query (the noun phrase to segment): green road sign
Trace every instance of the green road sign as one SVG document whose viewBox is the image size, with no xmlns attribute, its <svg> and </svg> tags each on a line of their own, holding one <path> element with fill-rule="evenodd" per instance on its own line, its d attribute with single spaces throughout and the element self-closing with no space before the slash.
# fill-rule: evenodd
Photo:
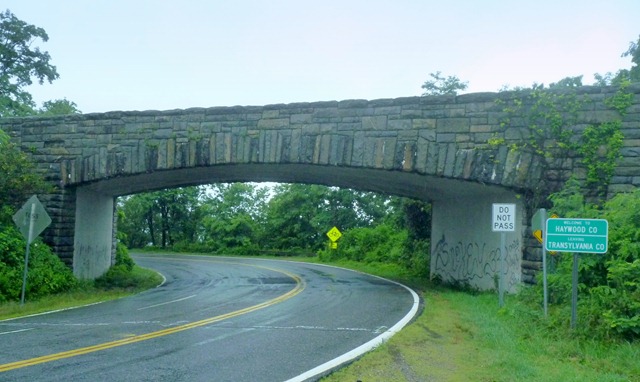
<svg viewBox="0 0 640 382">
<path fill-rule="evenodd" d="M 547 220 L 546 227 L 546 238 L 545 247 L 546 251 L 589 253 L 597 253 L 602 254 L 607 252 L 608 248 L 608 224 L 607 220 L 601 219 L 574 219 L 552 218 Z"/>
</svg>

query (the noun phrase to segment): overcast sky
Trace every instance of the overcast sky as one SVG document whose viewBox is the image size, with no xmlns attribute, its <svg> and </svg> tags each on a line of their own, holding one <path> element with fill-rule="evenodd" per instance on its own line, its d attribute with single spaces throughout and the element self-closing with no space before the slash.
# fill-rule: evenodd
<svg viewBox="0 0 640 382">
<path fill-rule="evenodd" d="M 4 0 L 1 8 L 8 9 L 20 19 L 45 29 L 51 39 L 38 45 L 49 53 L 61 77 L 52 84 L 30 87 L 36 102 L 64 98 L 74 101 L 83 113 L 119 110 L 163 110 L 181 108 L 404 97 L 420 95 L 422 85 L 432 72 L 440 71 L 445 75 L 455 75 L 469 83 L 468 92 L 497 91 L 504 85 L 527 86 L 535 82 L 547 84 L 568 76 L 584 75 L 584 83 L 592 83 L 593 75 L 630 67 L 630 58 L 619 57 L 640 34 L 640 0 L 388 0 L 281 0 L 260 1 L 256 0 Z"/>
</svg>

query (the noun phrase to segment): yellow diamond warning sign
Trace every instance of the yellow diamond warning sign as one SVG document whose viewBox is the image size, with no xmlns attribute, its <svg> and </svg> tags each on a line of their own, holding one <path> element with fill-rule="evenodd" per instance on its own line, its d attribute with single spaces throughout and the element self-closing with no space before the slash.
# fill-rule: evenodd
<svg viewBox="0 0 640 382">
<path fill-rule="evenodd" d="M 333 227 L 332 229 L 328 231 L 326 235 L 327 235 L 332 242 L 336 242 L 342 235 L 342 234 L 338 229 L 337 227 Z"/>
</svg>

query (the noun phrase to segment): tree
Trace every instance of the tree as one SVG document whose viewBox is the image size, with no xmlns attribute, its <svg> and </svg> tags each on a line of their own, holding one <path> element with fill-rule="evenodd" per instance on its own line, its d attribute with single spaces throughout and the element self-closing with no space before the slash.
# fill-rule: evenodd
<svg viewBox="0 0 640 382">
<path fill-rule="evenodd" d="M 229 183 L 227 184 L 216 184 L 208 187 L 207 196 L 203 198 L 201 227 L 202 231 L 201 236 L 204 246 L 212 250 L 221 251 L 231 250 L 241 254 L 240 250 L 255 249 L 259 242 L 259 234 L 266 204 L 268 197 L 268 189 L 252 183 Z"/>
<path fill-rule="evenodd" d="M 264 241 L 266 247 L 274 249 L 307 248 L 316 248 L 320 242 L 322 233 L 312 222 L 318 214 L 320 201 L 319 189 L 310 186 L 298 184 L 280 184 L 274 188 L 275 194 L 268 204 L 266 210 L 266 218 L 263 243 Z"/>
<path fill-rule="evenodd" d="M 58 77 L 55 67 L 49 64 L 50 57 L 48 53 L 33 47 L 37 40 L 47 41 L 48 37 L 44 30 L 19 20 L 8 10 L 0 15 L 0 118 L 38 114 L 52 115 L 59 114 L 78 113 L 75 103 L 65 100 L 48 101 L 39 111 L 34 109 L 35 105 L 30 94 L 24 90 L 36 80 L 41 84 L 45 81 L 51 82 Z M 22 256 L 25 245 L 22 236 L 14 226 L 11 218 L 19 206 L 32 194 L 51 193 L 53 188 L 44 178 L 34 163 L 22 149 L 11 142 L 9 136 L 0 129 L 0 300 L 15 299 L 20 289 L 15 281 L 20 279 L 22 263 L 12 260 Z M 32 252 L 27 293 L 32 297 L 53 293 L 67 289 L 75 285 L 75 280 L 71 271 L 51 251 L 46 245 L 35 245 Z"/>
<path fill-rule="evenodd" d="M 211 185 L 209 195 L 204 202 L 207 215 L 212 218 L 217 219 L 229 219 L 236 215 L 247 215 L 256 220 L 262 215 L 267 198 L 267 190 L 252 183 L 228 183 Z"/>
<path fill-rule="evenodd" d="M 142 248 L 150 244 L 155 245 L 155 232 L 153 206 L 153 200 L 150 193 L 141 193 L 120 198 L 117 205 L 118 211 L 118 219 L 117 228 L 119 233 L 123 233 L 125 243 L 128 248 Z"/>
<path fill-rule="evenodd" d="M 201 187 L 183 187 L 133 195 L 122 199 L 117 206 L 124 216 L 123 222 L 119 222 L 119 228 L 125 235 L 127 244 L 132 247 L 143 247 L 149 244 L 154 246 L 158 245 L 164 248 L 171 246 L 178 242 L 191 242 L 197 240 L 197 228 L 201 218 L 200 203 Z"/>
<path fill-rule="evenodd" d="M 44 29 L 29 24 L 19 19 L 7 9 L 4 13 L 0 13 L 0 117 L 28 115 L 32 113 L 35 105 L 31 95 L 24 88 L 32 84 L 35 79 L 40 85 L 46 81 L 50 83 L 59 77 L 55 67 L 49 63 L 51 58 L 48 52 L 42 51 L 35 45 L 40 40 L 44 42 L 48 41 L 48 36 Z"/>
<path fill-rule="evenodd" d="M 630 42 L 628 50 L 622 53 L 621 57 L 631 57 L 632 65 L 630 69 L 620 69 L 614 75 L 610 72 L 603 75 L 596 73 L 594 76 L 596 86 L 620 85 L 626 82 L 640 82 L 640 35 L 636 42 Z"/>
<path fill-rule="evenodd" d="M 429 74 L 432 79 L 425 82 L 420 88 L 425 89 L 422 95 L 424 96 L 443 95 L 457 95 L 458 91 L 462 91 L 466 90 L 468 86 L 468 82 L 463 82 L 456 76 L 443 77 L 440 71 Z"/>
<path fill-rule="evenodd" d="M 551 83 L 549 86 L 550 89 L 554 89 L 571 88 L 583 86 L 582 80 L 583 76 L 581 74 L 580 76 L 570 77 L 566 77 L 562 79 L 555 83 Z"/>
<path fill-rule="evenodd" d="M 350 229 L 362 227 L 369 227 L 381 222 L 389 210 L 388 198 L 374 193 L 317 185 L 291 184 L 280 184 L 274 190 L 275 194 L 267 206 L 264 227 L 265 236 L 262 242 L 268 247 L 278 249 L 298 248 L 313 249 L 322 248 L 327 241 L 326 232 L 334 225 L 344 232 Z"/>
<path fill-rule="evenodd" d="M 0 175 L 0 217 L 0 226 L 4 223 L 11 224 L 10 217 L 20 205 L 26 201 L 28 195 L 46 192 L 50 191 L 50 187 L 44 180 L 41 174 L 37 171 L 34 163 L 15 145 L 11 143 L 7 134 L 0 130 Z"/>
<path fill-rule="evenodd" d="M 57 115 L 80 114 L 80 110 L 78 110 L 77 106 L 74 102 L 70 101 L 66 99 L 61 99 L 49 101 L 45 101 L 42 106 L 37 112 L 38 115 L 49 116 Z"/>
<path fill-rule="evenodd" d="M 618 71 L 614 83 L 619 83 L 623 80 L 627 80 L 630 82 L 640 82 L 640 35 L 637 42 L 630 42 L 629 49 L 620 56 L 625 57 L 630 57 L 633 64 L 631 68 L 627 70 L 625 69 Z"/>
</svg>

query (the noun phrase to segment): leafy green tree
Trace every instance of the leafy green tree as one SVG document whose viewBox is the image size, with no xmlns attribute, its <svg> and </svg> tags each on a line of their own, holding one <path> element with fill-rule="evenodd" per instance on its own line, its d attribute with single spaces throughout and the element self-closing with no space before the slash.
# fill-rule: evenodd
<svg viewBox="0 0 640 382">
<path fill-rule="evenodd" d="M 468 85 L 467 81 L 462 81 L 456 76 L 450 76 L 444 77 L 439 70 L 437 72 L 429 74 L 431 78 L 420 87 L 425 90 L 422 95 L 424 96 L 443 95 L 457 95 L 459 91 L 463 91 L 467 89 Z"/>
<path fill-rule="evenodd" d="M 254 219 L 260 219 L 264 209 L 268 196 L 268 190 L 253 183 L 227 183 L 225 184 L 217 184 L 209 186 L 207 195 L 204 199 L 204 203 L 206 207 L 206 212 L 211 218 L 228 219 L 235 215 L 247 215 Z"/>
<path fill-rule="evenodd" d="M 323 247 L 327 240 L 326 233 L 331 227 L 336 226 L 343 232 L 356 228 L 371 227 L 384 221 L 393 209 L 388 197 L 374 193 L 316 185 L 290 184 L 280 184 L 274 190 L 274 195 L 267 205 L 264 227 L 264 238 L 262 242 L 270 248 L 284 249 L 289 248 L 302 248 L 315 250 Z"/>
<path fill-rule="evenodd" d="M 321 239 L 320 229 L 312 223 L 319 211 L 319 205 L 323 199 L 321 195 L 322 191 L 316 187 L 297 184 L 279 184 L 274 189 L 274 195 L 266 207 L 265 229 L 263 233 L 263 242 L 267 248 L 275 249 L 308 248 L 317 248 Z"/>
<path fill-rule="evenodd" d="M 640 35 L 636 42 L 631 42 L 627 51 L 622 54 L 622 57 L 631 57 L 632 65 L 631 69 L 623 69 L 619 71 L 613 81 L 614 84 L 619 84 L 626 80 L 633 83 L 640 82 Z"/>
<path fill-rule="evenodd" d="M 199 187 L 184 187 L 134 195 L 124 198 L 118 204 L 125 217 L 118 227 L 125 233 L 127 244 L 132 247 L 143 247 L 149 244 L 166 248 L 180 242 L 191 242 L 197 239 L 197 229 L 200 219 L 200 197 L 203 190 Z"/>
<path fill-rule="evenodd" d="M 637 41 L 629 43 L 629 49 L 622 54 L 621 57 L 631 57 L 632 65 L 630 69 L 620 69 L 614 74 L 610 72 L 603 75 L 597 73 L 594 75 L 595 81 L 595 85 L 600 86 L 617 85 L 621 85 L 625 83 L 631 83 L 640 82 L 640 35 Z"/>
<path fill-rule="evenodd" d="M 62 99 L 50 101 L 45 101 L 42 106 L 37 112 L 38 115 L 47 116 L 60 115 L 79 114 L 81 113 L 77 106 L 74 102 L 70 101 L 66 99 Z"/>
<path fill-rule="evenodd" d="M 154 201 L 154 209 L 159 213 L 160 221 L 160 229 L 161 247 L 165 248 L 179 242 L 185 241 L 190 242 L 196 239 L 197 224 L 199 217 L 199 200 L 202 191 L 200 187 L 185 187 L 152 192 L 152 197 Z"/>
<path fill-rule="evenodd" d="M 42 51 L 36 46 L 39 41 L 48 42 L 48 36 L 44 29 L 29 24 L 19 19 L 8 10 L 0 13 L 0 117 L 17 116 L 32 114 L 35 106 L 32 96 L 24 89 L 35 81 L 42 84 L 46 81 L 50 83 L 59 77 L 55 67 L 49 63 L 51 58 L 48 52 Z"/>
<path fill-rule="evenodd" d="M 254 251 L 253 255 L 259 248 L 256 242 L 256 238 L 258 229 L 256 223 L 249 215 L 241 213 L 232 217 L 217 219 L 213 217 L 204 221 L 204 225 L 206 229 L 206 240 L 204 245 L 208 250 L 220 253 L 226 253 L 231 252 L 241 254 L 245 254 L 249 251 Z"/>
<path fill-rule="evenodd" d="M 582 80 L 583 76 L 581 74 L 580 76 L 570 77 L 566 77 L 562 79 L 555 83 L 551 83 L 549 86 L 550 90 L 551 89 L 573 88 L 583 86 Z"/>
<path fill-rule="evenodd" d="M 79 113 L 76 104 L 65 99 L 45 102 L 42 108 L 36 111 L 31 95 L 24 89 L 35 81 L 41 84 L 45 81 L 51 82 L 59 77 L 55 67 L 51 65 L 49 53 L 40 50 L 36 45 L 39 40 L 45 42 L 49 39 L 44 29 L 28 24 L 18 18 L 8 10 L 0 13 L 0 117 L 22 116 L 36 114 L 51 115 Z M 42 178 L 31 160 L 15 145 L 10 142 L 8 135 L 0 130 L 0 196 L 0 222 L 6 219 L 13 209 L 21 204 L 29 195 L 51 191 Z"/>
<path fill-rule="evenodd" d="M 229 184 L 218 184 L 210 186 L 202 205 L 202 224 L 203 230 L 201 235 L 205 247 L 217 251 L 235 250 L 242 249 L 248 250 L 257 249 L 260 233 L 259 225 L 263 220 L 264 210 L 268 196 L 268 190 L 251 183 L 233 183 Z"/>
<path fill-rule="evenodd" d="M 44 30 L 19 20 L 9 10 L 0 13 L 0 118 L 38 114 L 48 115 L 78 113 L 75 103 L 66 100 L 47 101 L 40 110 L 35 110 L 31 95 L 24 89 L 36 80 L 41 84 L 45 81 L 50 82 L 59 77 L 54 67 L 49 63 L 50 57 L 47 52 L 41 52 L 35 45 L 38 40 L 47 41 L 48 37 Z M 20 205 L 31 195 L 53 192 L 52 186 L 45 182 L 44 178 L 28 155 L 12 142 L 7 134 L 0 129 L 0 301 L 16 299 L 20 291 L 23 262 L 14 260 L 23 258 L 25 245 L 22 235 L 16 230 L 11 218 Z M 76 282 L 70 269 L 63 264 L 48 247 L 38 240 L 32 246 L 27 295 L 32 298 L 66 290 L 74 286 Z"/>
<path fill-rule="evenodd" d="M 363 192 L 345 188 L 318 186 L 307 186 L 312 190 L 317 190 L 318 202 L 318 213 L 313 221 L 315 226 L 322 227 L 326 227 L 327 230 L 333 226 L 339 227 L 345 230 L 360 227 L 367 227 L 381 222 L 386 214 L 389 210 L 388 201 L 388 197 L 374 193 L 368 192 Z"/>
<path fill-rule="evenodd" d="M 42 176 L 37 170 L 35 164 L 14 144 L 10 142 L 7 134 L 0 130 L 0 175 L 0 215 L 0 224 L 12 224 L 11 217 L 17 210 L 28 198 L 31 194 L 45 193 L 51 190 L 51 186 L 47 184 Z"/>
<path fill-rule="evenodd" d="M 142 248 L 150 244 L 155 245 L 155 221 L 153 207 L 153 199 L 149 192 L 119 198 L 118 203 L 118 233 L 123 235 L 123 242 L 130 248 Z"/>
<path fill-rule="evenodd" d="M 594 74 L 594 81 L 595 79 L 594 85 L 597 86 L 607 86 L 611 84 L 614 76 L 611 72 L 608 72 L 603 75 L 598 73 Z"/>
</svg>

